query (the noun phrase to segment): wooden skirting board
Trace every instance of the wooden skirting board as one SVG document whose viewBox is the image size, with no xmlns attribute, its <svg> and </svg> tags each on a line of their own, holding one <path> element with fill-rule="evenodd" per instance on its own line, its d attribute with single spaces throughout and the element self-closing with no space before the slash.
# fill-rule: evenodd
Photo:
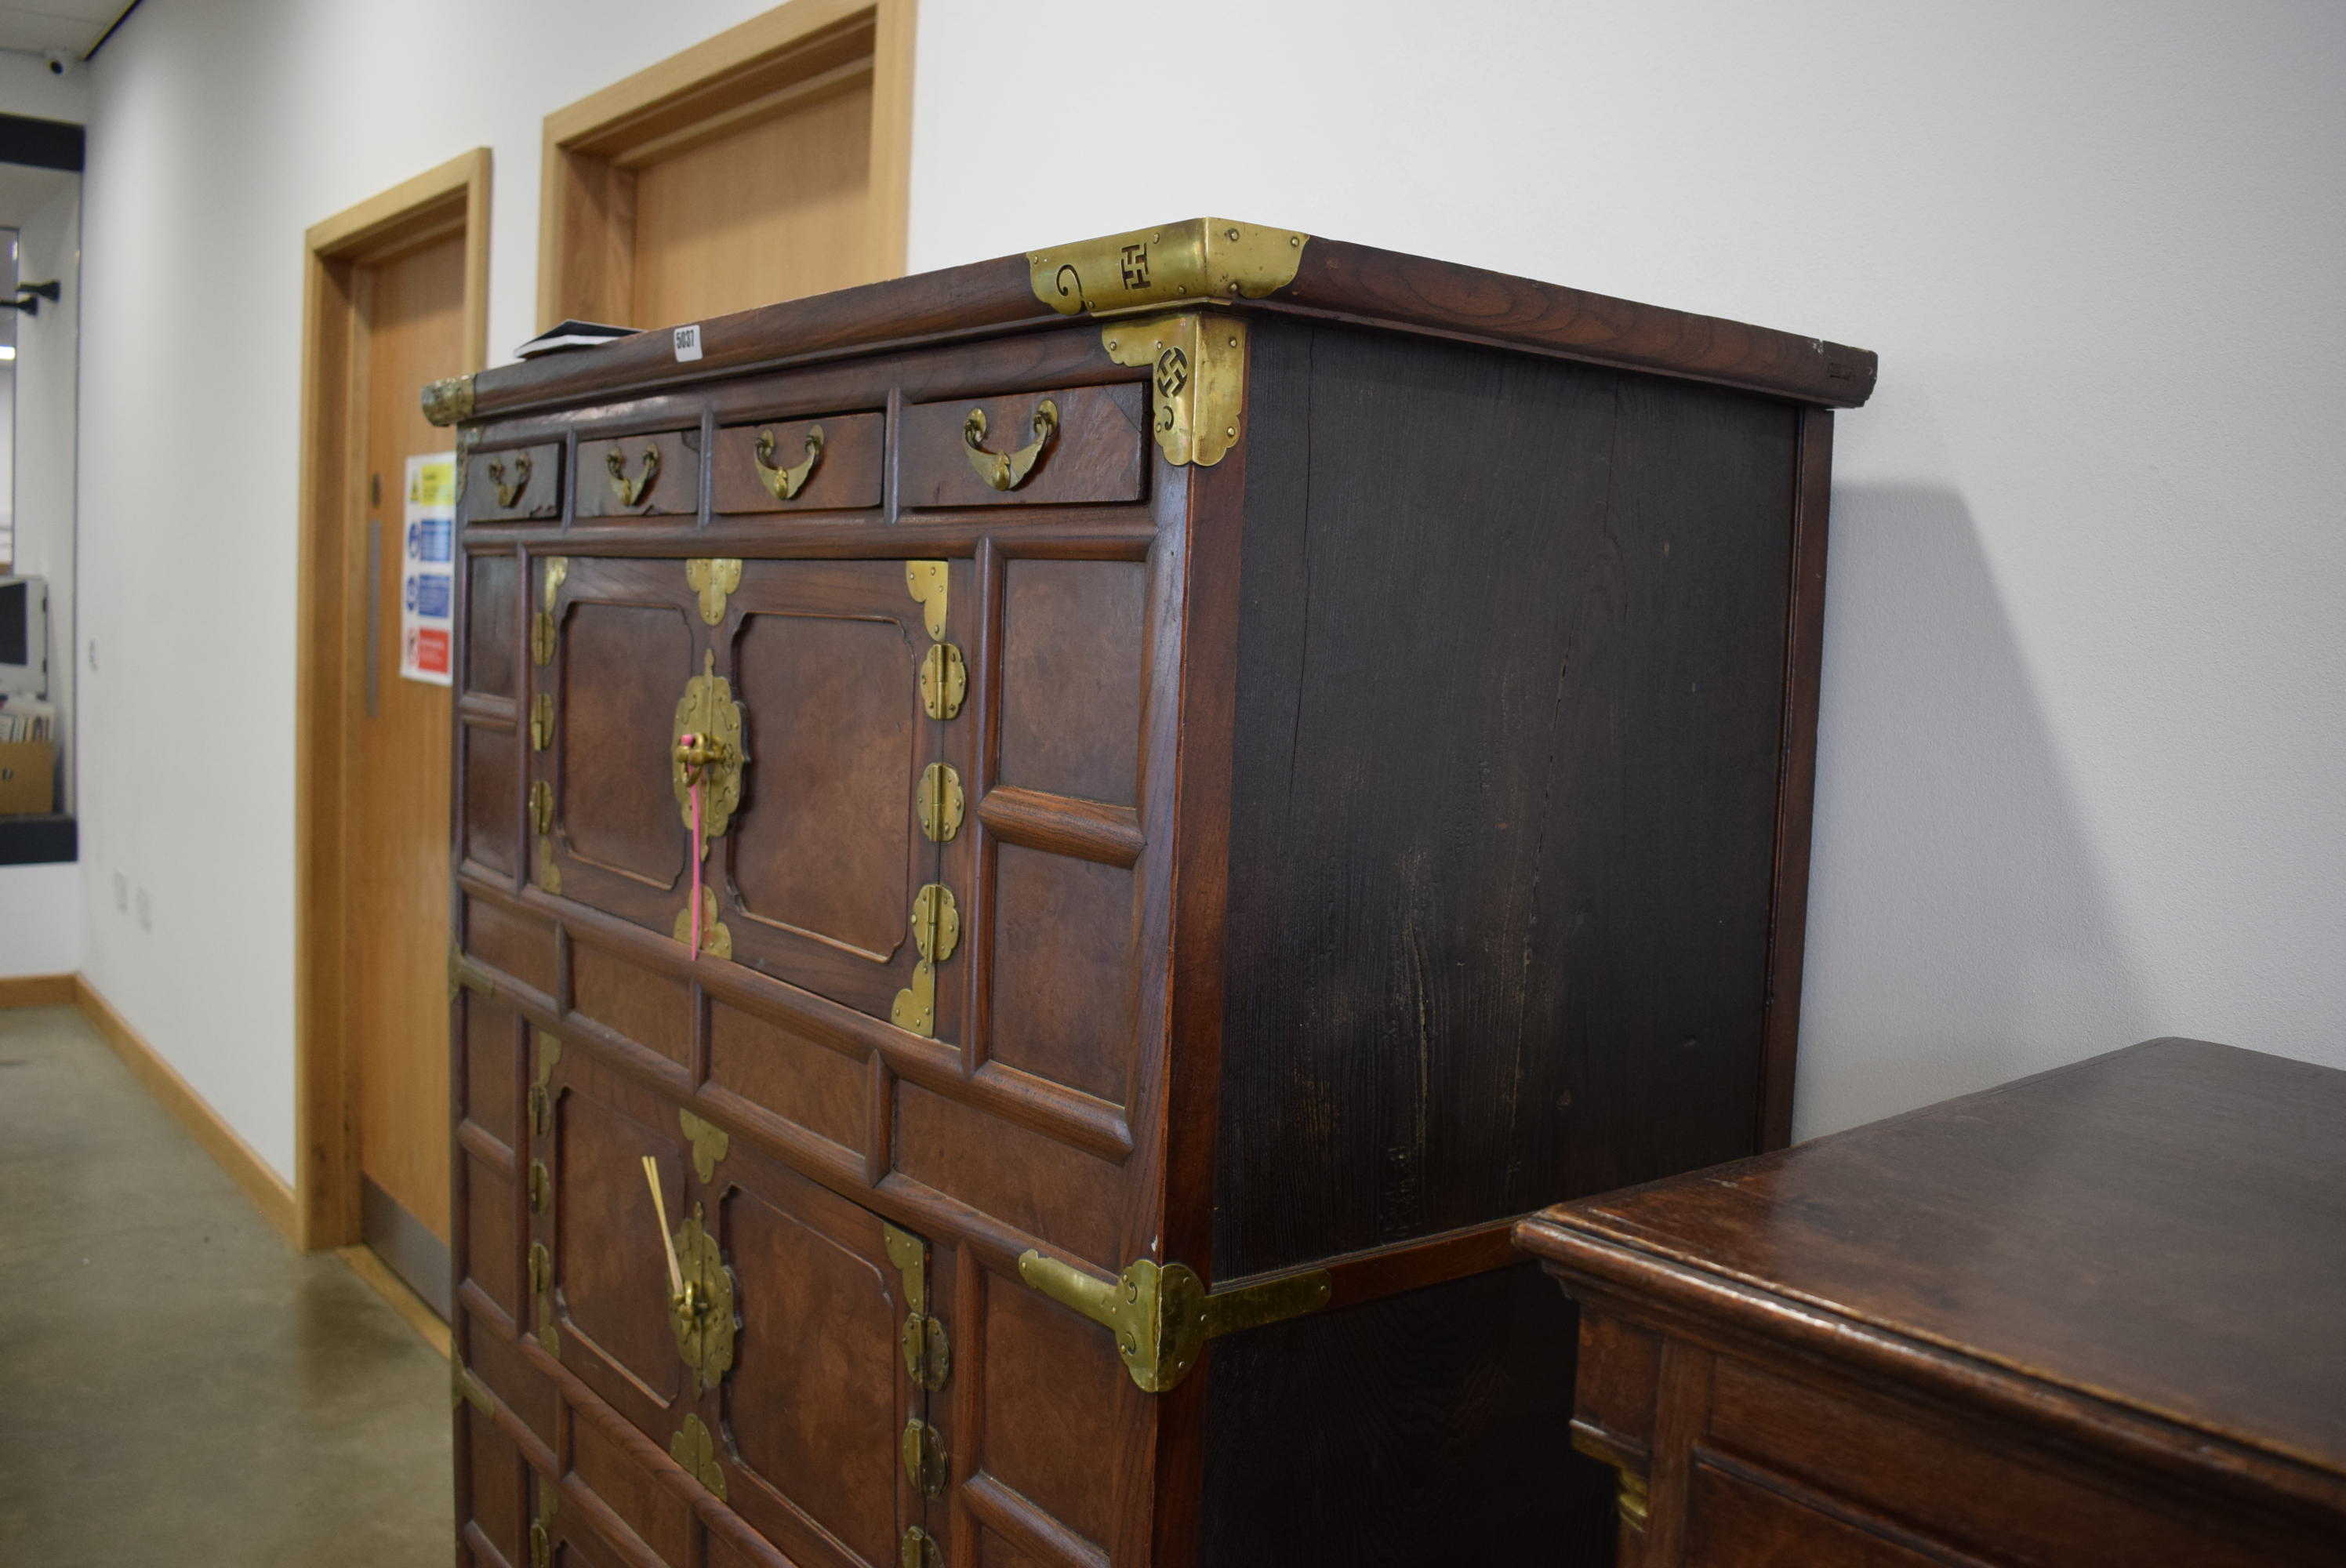
<svg viewBox="0 0 2346 1568">
<path fill-rule="evenodd" d="M 73 974 L 0 978 L 0 1006 L 74 1005 L 148 1091 L 171 1114 L 289 1242 L 298 1244 L 294 1191 L 128 1023 L 82 975 Z"/>
<path fill-rule="evenodd" d="M 406 1284 L 366 1245 L 352 1245 L 334 1248 L 335 1253 L 439 1354 L 445 1358 L 453 1353 L 452 1331 L 436 1311 Z"/>
</svg>

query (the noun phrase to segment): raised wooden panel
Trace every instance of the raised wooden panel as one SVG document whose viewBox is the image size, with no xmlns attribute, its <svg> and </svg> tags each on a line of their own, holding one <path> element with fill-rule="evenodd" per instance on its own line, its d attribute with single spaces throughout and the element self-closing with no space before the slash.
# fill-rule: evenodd
<svg viewBox="0 0 2346 1568">
<path fill-rule="evenodd" d="M 581 1054 L 574 1047 L 559 1070 L 554 1169 L 556 1210 L 553 1254 L 564 1364 L 646 1431 L 674 1422 L 671 1406 L 688 1386 L 669 1323 L 664 1247 L 641 1162 L 648 1154 L 658 1162 L 669 1226 L 680 1226 L 685 1216 L 683 1174 L 687 1160 L 674 1111 L 607 1073 L 571 1065 Z M 627 1100 L 629 1111 L 614 1106 L 613 1099 Z"/>
<path fill-rule="evenodd" d="M 912 799 L 923 739 L 916 683 L 919 655 L 898 620 L 831 615 L 762 613 L 744 616 L 735 647 L 740 694 L 749 711 L 752 786 L 731 850 L 733 879 L 744 914 L 882 964 L 907 941 L 906 871 L 920 836 Z M 892 574 L 897 598 L 903 598 L 901 565 Z"/>
<path fill-rule="evenodd" d="M 722 1390 L 729 1498 L 787 1552 L 800 1555 L 801 1516 L 867 1564 L 892 1564 L 899 1539 L 900 1443 L 907 1411 L 899 1336 L 904 1314 L 899 1277 L 886 1254 L 879 1217 L 770 1162 L 739 1155 L 725 1160 L 719 1176 L 730 1186 L 718 1200 L 724 1252 L 738 1275 L 740 1329 L 735 1366 Z"/>
<path fill-rule="evenodd" d="M 484 963 L 550 996 L 556 982 L 554 931 L 550 923 L 525 917 L 478 898 L 464 900 L 464 951 Z"/>
<path fill-rule="evenodd" d="M 517 1055 L 520 1046 L 522 1025 L 518 1013 L 502 1001 L 468 990 L 462 992 L 464 1117 L 512 1147 L 518 1145 Z"/>
<path fill-rule="evenodd" d="M 505 1331 L 469 1307 L 464 1314 L 465 1363 L 469 1370 L 541 1441 L 550 1446 L 554 1442 L 556 1400 L 550 1382 L 528 1365 Z"/>
<path fill-rule="evenodd" d="M 709 1083 L 734 1093 L 859 1156 L 869 1142 L 871 1074 L 865 1062 L 801 1035 L 786 1026 L 718 1003 L 710 1003 Z"/>
<path fill-rule="evenodd" d="M 556 520 L 561 513 L 563 446 L 556 442 L 510 449 L 474 452 L 468 458 L 460 498 L 470 524 Z"/>
<path fill-rule="evenodd" d="M 1095 1543 L 1111 1543 L 1118 1519 L 1120 1468 L 1126 1435 L 1142 1429 L 1146 1419 L 1140 1403 L 1149 1399 L 1132 1383 L 1107 1335 L 1087 1320 L 1005 1277 L 989 1277 L 986 1281 L 983 1461 L 985 1471 Z"/>
<path fill-rule="evenodd" d="M 573 505 L 574 518 L 579 521 L 663 516 L 691 517 L 699 512 L 700 485 L 700 433 L 690 430 L 580 442 L 578 449 L 578 485 Z"/>
<path fill-rule="evenodd" d="M 495 1303 L 510 1316 L 518 1316 L 522 1308 L 520 1275 L 521 1249 L 516 1239 L 515 1186 L 513 1181 L 476 1156 L 463 1155 L 464 1164 L 465 1238 L 464 1274 L 479 1284 Z"/>
<path fill-rule="evenodd" d="M 895 1167 L 904 1175 L 1114 1272 L 1121 1268 L 1119 1221 L 1125 1200 L 1125 1170 L 1014 1124 L 981 1113 L 907 1083 L 898 1083 L 893 1150 Z"/>
<path fill-rule="evenodd" d="M 630 1452 L 592 1420 L 574 1417 L 571 1427 L 570 1464 L 572 1475 L 602 1500 L 628 1529 L 668 1565 L 685 1564 L 693 1518 L 687 1503 L 652 1473 L 643 1459 Z"/>
<path fill-rule="evenodd" d="M 462 728 L 464 775 L 464 850 L 465 857 L 492 870 L 511 875 L 518 863 L 517 834 L 520 810 L 518 736 L 512 731 L 468 724 Z"/>
<path fill-rule="evenodd" d="M 515 557 L 509 555 L 477 555 L 470 557 L 467 596 L 464 667 L 465 687 L 470 692 L 509 697 L 515 697 L 520 654 L 518 625 L 518 568 Z"/>
<path fill-rule="evenodd" d="M 574 942 L 571 951 L 571 1005 L 574 1011 L 681 1064 L 689 1062 L 693 1023 L 691 990 L 685 983 L 629 962 L 589 943 Z"/>
<path fill-rule="evenodd" d="M 1943 1568 L 1946 1558 L 1913 1551 L 1744 1478 L 1698 1461 L 1691 1477 L 1686 1562 L 1699 1568 Z"/>
<path fill-rule="evenodd" d="M 1134 874 L 1128 870 L 1003 844 L 997 848 L 993 911 L 990 1058 L 1120 1105 L 1126 1100 L 1137 1033 Z"/>
<path fill-rule="evenodd" d="M 910 405 L 903 412 L 900 443 L 901 504 L 913 507 L 1128 503 L 1140 497 L 1149 443 L 1147 392 L 1139 382 L 1112 385 L 963 399 Z M 994 489 L 972 458 L 964 427 L 973 411 L 984 415 L 982 452 L 998 454 L 1018 453 L 1037 440 L 1036 413 L 1046 400 L 1056 405 L 1057 421 L 1025 479 L 1011 489 Z"/>
<path fill-rule="evenodd" d="M 1148 571 L 1144 563 L 1013 559 L 1005 567 L 999 783 L 1129 807 L 1137 804 Z"/>
<path fill-rule="evenodd" d="M 526 1562 L 525 1505 L 528 1474 L 517 1447 L 491 1418 L 468 1406 L 464 1408 L 466 1487 L 470 1519 L 490 1543 L 514 1568 Z"/>
<path fill-rule="evenodd" d="M 720 514 L 872 508 L 882 502 L 884 417 L 877 413 L 831 415 L 722 428 L 718 432 L 712 481 L 712 511 Z M 821 431 L 821 449 L 799 493 L 786 500 L 773 494 L 758 471 L 761 461 L 769 469 L 790 469 L 807 460 L 810 432 Z M 760 458 L 760 441 L 768 441 L 768 454 Z"/>
<path fill-rule="evenodd" d="M 978 1536 L 978 1568 L 1046 1568 L 1041 1561 L 1022 1552 L 1000 1536 L 990 1532 L 980 1531 Z"/>
<path fill-rule="evenodd" d="M 568 854 L 653 888 L 674 890 L 684 873 L 687 833 L 677 807 L 669 771 L 675 708 L 692 669 L 692 636 L 679 607 L 574 601 L 569 609 L 562 642 L 562 713 L 556 734 L 562 760 L 558 824 Z"/>
</svg>

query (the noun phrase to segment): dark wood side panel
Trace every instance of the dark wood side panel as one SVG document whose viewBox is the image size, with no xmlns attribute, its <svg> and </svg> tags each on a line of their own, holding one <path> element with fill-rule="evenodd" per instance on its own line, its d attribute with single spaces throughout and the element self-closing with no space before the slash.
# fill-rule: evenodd
<svg viewBox="0 0 2346 1568">
<path fill-rule="evenodd" d="M 1206 1464 L 1198 1561 L 1203 1568 L 1256 1568 L 1264 1563 L 1337 1563 L 1381 1568 L 1536 1561 L 1573 1568 L 1610 1568 L 1613 1472 L 1574 1451 L 1559 1396 L 1573 1386 L 1575 1312 L 1535 1266 L 1523 1265 L 1217 1340 L 1198 1374 L 1208 1380 Z"/>
<path fill-rule="evenodd" d="M 1795 409 L 1748 394 L 1333 328 L 1259 331 L 1250 395 L 1248 532 L 1242 573 L 1215 1271 L 1228 1278 L 1522 1213 L 1556 1199 L 1746 1154 L 1754 1145 L 1779 761 Z"/>
<path fill-rule="evenodd" d="M 464 683 L 467 692 L 508 697 L 515 696 L 515 679 L 522 654 L 519 632 L 519 576 L 517 560 L 513 555 L 483 555 L 468 557 L 470 581 L 466 604 Z"/>
</svg>

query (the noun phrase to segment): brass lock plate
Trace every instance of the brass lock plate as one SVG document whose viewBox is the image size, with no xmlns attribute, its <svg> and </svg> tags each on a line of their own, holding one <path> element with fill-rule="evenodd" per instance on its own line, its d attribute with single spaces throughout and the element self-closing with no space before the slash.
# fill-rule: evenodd
<svg viewBox="0 0 2346 1568">
<path fill-rule="evenodd" d="M 676 1260 L 685 1286 L 682 1296 L 671 1298 L 671 1326 L 680 1357 L 696 1374 L 702 1390 L 712 1390 L 733 1364 L 737 1320 L 735 1315 L 735 1283 L 732 1272 L 724 1263 L 718 1241 L 706 1228 L 699 1210 L 674 1237 Z"/>
<path fill-rule="evenodd" d="M 700 782 L 700 828 L 704 840 L 723 836 L 740 802 L 742 769 L 750 760 L 743 748 L 744 714 L 742 705 L 733 700 L 729 681 L 714 672 L 714 650 L 705 650 L 704 673 L 690 679 L 677 707 L 670 749 L 670 769 L 673 792 L 685 827 L 694 826 L 693 784 Z"/>
</svg>

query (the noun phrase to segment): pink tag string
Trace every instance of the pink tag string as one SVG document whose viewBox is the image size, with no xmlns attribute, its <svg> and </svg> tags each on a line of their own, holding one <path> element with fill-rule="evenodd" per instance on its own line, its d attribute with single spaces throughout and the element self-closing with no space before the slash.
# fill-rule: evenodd
<svg viewBox="0 0 2346 1568">
<path fill-rule="evenodd" d="M 702 769 L 699 764 L 689 762 L 688 778 L 691 814 L 692 840 L 690 848 L 691 877 L 688 913 L 690 962 L 696 962 L 701 947 L 702 887 L 702 860 L 704 852 L 701 783 Z M 679 746 L 687 748 L 697 748 L 699 742 L 698 735 L 687 734 L 679 737 Z"/>
</svg>

